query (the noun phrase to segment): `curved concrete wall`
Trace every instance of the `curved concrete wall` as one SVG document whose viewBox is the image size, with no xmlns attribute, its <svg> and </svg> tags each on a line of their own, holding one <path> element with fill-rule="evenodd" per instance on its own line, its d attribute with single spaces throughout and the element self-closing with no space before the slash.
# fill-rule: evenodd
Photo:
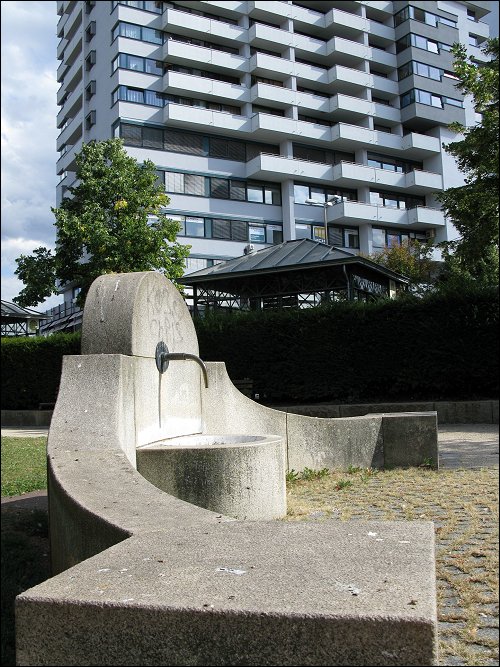
<svg viewBox="0 0 500 667">
<path fill-rule="evenodd" d="M 137 449 L 137 470 L 149 481 L 162 490 L 176 497 L 198 506 L 239 519 L 264 520 L 283 518 L 286 514 L 285 460 L 283 439 L 278 436 L 256 437 L 248 436 L 190 436 L 169 440 Z"/>
</svg>

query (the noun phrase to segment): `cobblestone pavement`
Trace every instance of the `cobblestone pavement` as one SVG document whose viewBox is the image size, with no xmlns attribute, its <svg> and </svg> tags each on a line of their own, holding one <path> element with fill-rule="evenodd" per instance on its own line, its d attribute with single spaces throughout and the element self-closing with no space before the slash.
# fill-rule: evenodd
<svg viewBox="0 0 500 667">
<path fill-rule="evenodd" d="M 499 628 L 498 584 L 498 484 L 499 448 L 498 425 L 486 424 L 465 425 L 442 425 L 439 429 L 440 471 L 410 470 L 391 471 L 374 476 L 365 483 L 360 483 L 348 493 L 315 488 L 310 493 L 306 484 L 298 483 L 289 494 L 290 520 L 355 519 L 420 519 L 434 521 L 436 533 L 436 565 L 438 604 L 438 624 L 440 647 L 440 666 L 498 666 Z M 2 498 L 2 511 L 32 511 L 37 508 L 47 510 L 46 492 L 34 492 L 13 498 Z M 2 430 L 2 435 L 35 436 L 46 435 L 46 429 Z"/>
</svg>

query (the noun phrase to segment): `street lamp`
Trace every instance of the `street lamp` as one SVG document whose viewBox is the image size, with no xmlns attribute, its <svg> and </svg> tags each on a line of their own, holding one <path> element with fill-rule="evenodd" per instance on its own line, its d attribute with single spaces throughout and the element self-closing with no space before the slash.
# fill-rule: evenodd
<svg viewBox="0 0 500 667">
<path fill-rule="evenodd" d="M 331 195 L 327 197 L 327 201 L 323 201 L 312 199 L 306 199 L 305 202 L 306 204 L 315 206 L 319 206 L 323 207 L 324 213 L 325 245 L 326 243 L 328 246 L 328 236 L 327 213 L 327 208 L 342 201 L 342 197 L 338 195 Z"/>
</svg>

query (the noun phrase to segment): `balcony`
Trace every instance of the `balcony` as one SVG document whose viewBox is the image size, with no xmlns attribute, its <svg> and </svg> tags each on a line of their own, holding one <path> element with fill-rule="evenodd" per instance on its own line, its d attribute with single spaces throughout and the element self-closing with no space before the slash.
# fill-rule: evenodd
<svg viewBox="0 0 500 667">
<path fill-rule="evenodd" d="M 257 83 L 250 88 L 250 96 L 251 102 L 268 106 L 276 106 L 281 108 L 284 105 L 293 105 L 297 103 L 297 92 L 292 89 L 264 83 Z"/>
<path fill-rule="evenodd" d="M 283 181 L 293 178 L 304 181 L 329 183 L 331 184 L 333 176 L 333 169 L 331 165 L 318 163 L 275 155 L 261 153 L 246 164 L 246 177 L 262 180 Z"/>
<path fill-rule="evenodd" d="M 69 146 L 65 153 L 61 155 L 57 162 L 56 167 L 56 173 L 61 174 L 64 172 L 72 172 L 76 171 L 76 162 L 75 158 L 76 154 L 80 149 L 81 145 L 79 141 L 77 144 Z"/>
<path fill-rule="evenodd" d="M 281 135 L 281 139 L 289 139 L 294 140 L 301 139 L 305 139 L 314 143 L 319 142 L 330 141 L 332 127 L 272 115 L 264 113 L 257 113 L 252 116 L 251 121 L 252 139 L 267 141 L 277 141 L 277 135 Z"/>
<path fill-rule="evenodd" d="M 417 207 L 410 209 L 401 209 L 374 205 L 372 204 L 353 201 L 344 201 L 327 209 L 328 222 L 350 225 L 370 224 L 414 228 L 421 228 L 425 226 L 435 227 L 445 225 L 444 215 L 441 210 L 424 207 Z"/>
<path fill-rule="evenodd" d="M 325 26 L 328 30 L 329 34 L 355 40 L 361 32 L 369 32 L 369 21 L 361 16 L 348 12 L 336 9 L 330 9 L 325 16 Z"/>
<path fill-rule="evenodd" d="M 333 37 L 327 42 L 326 49 L 326 55 L 337 64 L 355 68 L 359 65 L 360 61 L 369 59 L 371 52 L 370 47 L 366 46 L 362 43 L 338 37 Z"/>
<path fill-rule="evenodd" d="M 249 69 L 251 73 L 257 76 L 262 76 L 278 80 L 285 80 L 294 74 L 294 66 L 297 67 L 297 63 L 292 63 L 290 60 L 261 53 L 256 53 L 251 57 Z"/>
<path fill-rule="evenodd" d="M 242 72 L 248 71 L 247 59 L 241 56 L 227 53 L 214 49 L 183 43 L 174 39 L 169 39 L 163 46 L 163 59 L 169 62 L 202 68 L 204 64 L 209 64 L 227 72 L 233 71 Z"/>
<path fill-rule="evenodd" d="M 307 58 L 312 54 L 323 56 L 326 54 L 326 42 L 321 39 L 317 39 L 308 35 L 294 34 L 293 37 L 293 44 L 295 47 L 296 52 L 299 57 L 303 55 Z"/>
<path fill-rule="evenodd" d="M 211 42 L 213 37 L 230 46 L 234 46 L 234 42 L 240 42 L 242 45 L 246 39 L 246 29 L 226 23 L 222 21 L 205 17 L 168 7 L 163 14 L 163 29 L 169 32 L 174 32 L 182 35 L 191 36 L 196 33 L 200 39 L 206 39 Z"/>
<path fill-rule="evenodd" d="M 402 137 L 401 146 L 403 151 L 405 151 L 405 157 L 419 160 L 440 153 L 441 149 L 440 139 L 415 132 L 409 134 Z"/>
<path fill-rule="evenodd" d="M 65 144 L 75 144 L 77 139 L 82 136 L 83 110 L 80 110 L 73 118 L 69 120 L 65 128 L 62 130 L 57 138 L 56 145 L 56 150 L 60 151 Z"/>
<path fill-rule="evenodd" d="M 163 88 L 166 93 L 170 94 L 190 97 L 194 95 L 199 99 L 219 98 L 225 102 L 228 99 L 235 102 L 244 103 L 250 101 L 250 94 L 248 88 L 238 85 L 203 77 L 197 76 L 171 71 L 168 71 L 163 78 Z"/>
<path fill-rule="evenodd" d="M 293 46 L 294 34 L 288 31 L 262 24 L 257 23 L 248 29 L 248 40 L 251 45 L 258 48 L 260 47 L 275 50 L 278 45 L 284 48 Z"/>
<path fill-rule="evenodd" d="M 64 56 L 64 51 L 68 43 L 68 40 L 63 37 L 59 42 L 57 48 L 57 60 L 62 60 Z"/>
<path fill-rule="evenodd" d="M 296 103 L 300 108 L 300 110 L 312 110 L 327 113 L 330 109 L 330 97 L 325 97 L 321 95 L 307 92 L 296 92 Z"/>
<path fill-rule="evenodd" d="M 332 128 L 332 137 L 333 147 L 342 150 L 353 150 L 353 146 L 370 149 L 383 149 L 390 154 L 397 154 L 404 150 L 404 157 L 411 159 L 422 159 L 440 152 L 440 141 L 436 138 L 414 133 L 404 136 L 383 132 L 345 123 L 339 123 Z"/>
<path fill-rule="evenodd" d="M 331 118 L 336 121 L 346 121 L 360 119 L 366 116 L 375 114 L 375 104 L 365 99 L 350 96 L 342 94 L 336 94 L 330 100 L 329 110 Z"/>
<path fill-rule="evenodd" d="M 360 92 L 365 89 L 371 87 L 373 78 L 371 75 L 366 72 L 340 65 L 334 65 L 328 72 L 328 82 L 334 86 L 335 91 L 341 93 L 349 95 L 353 95 Z M 399 92 L 396 83 L 396 95 Z"/>
<path fill-rule="evenodd" d="M 289 63 L 293 66 L 297 80 L 303 81 L 307 83 L 312 82 L 325 85 L 328 84 L 328 70 L 324 68 L 303 63 L 297 62 L 293 63 Z"/>
<path fill-rule="evenodd" d="M 246 10 L 246 2 L 237 0 L 228 0 L 224 1 L 204 1 L 203 5 L 207 7 L 208 10 L 220 10 L 238 13 L 239 14 L 244 14 Z M 182 3 L 186 6 L 196 9 L 200 9 L 200 2 L 196 1 L 191 1 Z"/>
<path fill-rule="evenodd" d="M 187 106 L 171 103 L 164 107 L 163 112 L 163 122 L 169 126 L 176 127 L 184 127 L 188 129 L 199 130 L 206 132 L 223 132 L 233 136 L 241 136 L 242 133 L 250 131 L 251 124 L 249 119 L 245 117 L 198 107 Z"/>
<path fill-rule="evenodd" d="M 437 173 L 416 170 L 406 173 L 402 173 L 344 161 L 333 167 L 333 182 L 337 185 L 343 187 L 356 188 L 360 186 L 371 186 L 388 187 L 414 194 L 423 194 L 442 189 L 442 176 Z"/>
</svg>

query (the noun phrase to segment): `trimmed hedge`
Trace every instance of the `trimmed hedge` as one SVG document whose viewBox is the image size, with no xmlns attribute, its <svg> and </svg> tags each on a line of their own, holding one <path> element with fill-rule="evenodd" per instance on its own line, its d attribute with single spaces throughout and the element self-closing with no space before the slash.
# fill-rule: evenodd
<svg viewBox="0 0 500 667">
<path fill-rule="evenodd" d="M 460 294 L 427 296 L 423 299 L 407 298 L 368 303 L 351 302 L 304 310 L 290 310 L 211 315 L 196 321 L 201 357 L 206 360 L 225 361 L 231 379 L 252 378 L 256 392 L 267 401 L 288 401 L 295 402 L 328 401 L 343 402 L 433 400 L 470 400 L 496 397 L 498 393 L 498 289 L 472 289 Z"/>
<path fill-rule="evenodd" d="M 344 403 L 425 400 L 471 400 L 496 398 L 498 394 L 498 289 L 466 290 L 460 294 L 428 296 L 422 299 L 406 298 L 369 303 L 339 303 L 319 308 L 227 314 L 211 314 L 205 318 L 195 320 L 201 358 L 207 361 L 224 361 L 232 380 L 252 379 L 254 389 L 264 400 L 294 402 L 332 401 Z M 40 403 L 55 403 L 57 395 L 63 355 L 80 354 L 80 333 L 27 338 L 2 338 L 2 409 L 37 409 Z"/>
<path fill-rule="evenodd" d="M 5 337 L 1 339 L 2 384 L 1 389 L 1 409 L 38 409 L 40 403 L 55 403 L 60 381 L 63 355 L 80 354 L 80 344 L 81 336 L 79 332 L 70 334 L 55 334 L 48 337 Z"/>
</svg>

